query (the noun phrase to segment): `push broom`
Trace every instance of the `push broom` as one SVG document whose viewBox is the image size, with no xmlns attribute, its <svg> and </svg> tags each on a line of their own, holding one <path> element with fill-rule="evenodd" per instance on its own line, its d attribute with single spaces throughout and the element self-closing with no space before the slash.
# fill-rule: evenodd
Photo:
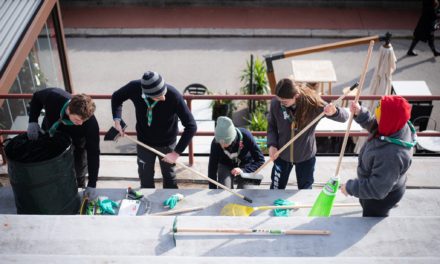
<svg viewBox="0 0 440 264">
<path fill-rule="evenodd" d="M 321 192 L 317 198 L 308 216 L 315 217 L 330 217 L 335 197 L 340 184 L 340 180 L 339 173 L 341 164 L 345 151 L 351 126 L 353 120 L 354 114 L 350 112 L 350 115 L 341 150 L 336 168 L 335 176 L 331 177 L 327 183 L 324 186 Z M 356 94 L 354 102 L 358 102 L 361 91 L 364 84 L 366 73 L 368 69 L 369 62 L 371 58 L 372 50 L 374 45 L 374 41 L 372 40 L 369 45 L 368 51 L 364 67 L 360 80 L 360 86 Z"/>
<path fill-rule="evenodd" d="M 250 203 L 252 203 L 251 199 L 232 190 L 226 186 L 218 182 L 187 166 L 180 162 L 176 162 L 176 164 L 207 180 L 212 183 L 225 190 L 228 191 L 233 194 Z M 165 154 L 139 141 L 131 137 L 132 136 L 125 135 L 125 137 L 124 137 L 137 144 L 162 157 L 163 157 L 167 156 Z M 105 141 L 114 141 L 118 138 L 120 134 L 118 130 L 113 127 L 112 126 L 106 134 L 104 138 Z M 122 126 L 124 130 L 126 127 L 125 123 L 121 120 L 121 126 Z"/>
<path fill-rule="evenodd" d="M 288 147 L 297 139 L 324 116 L 325 114 L 326 113 L 322 112 L 305 127 L 299 132 L 282 147 L 275 153 L 275 157 L 281 153 Z M 339 105 L 344 98 L 348 93 L 356 88 L 359 84 L 357 82 L 351 86 L 348 90 L 336 100 L 332 103 L 336 106 Z M 274 160 L 270 159 L 267 161 L 254 172 L 255 176 L 256 175 L 264 168 L 270 163 Z"/>
<path fill-rule="evenodd" d="M 314 206 L 311 204 L 297 204 L 281 206 L 262 206 L 254 207 L 246 206 L 238 204 L 230 203 L 223 207 L 221 211 L 221 215 L 224 216 L 250 216 L 253 212 L 261 210 L 284 209 L 291 209 L 310 208 Z M 340 203 L 332 205 L 335 207 L 356 207 L 361 205 L 358 203 Z"/>
</svg>

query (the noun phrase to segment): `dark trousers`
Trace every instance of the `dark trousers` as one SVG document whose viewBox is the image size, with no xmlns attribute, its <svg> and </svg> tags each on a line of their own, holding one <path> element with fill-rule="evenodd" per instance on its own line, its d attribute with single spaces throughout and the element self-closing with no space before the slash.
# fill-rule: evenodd
<svg viewBox="0 0 440 264">
<path fill-rule="evenodd" d="M 298 185 L 298 189 L 312 189 L 312 185 L 314 182 L 314 171 L 316 160 L 315 156 L 311 159 L 298 163 L 293 163 L 283 160 L 279 158 L 274 161 L 274 165 L 272 170 L 271 179 L 272 180 L 271 184 L 270 189 L 285 189 L 288 182 L 290 173 L 294 165 Z"/>
<path fill-rule="evenodd" d="M 85 188 L 85 181 L 88 170 L 87 159 L 87 152 L 85 148 L 86 142 L 85 138 L 74 138 L 73 140 L 72 138 L 74 160 L 74 164 L 77 182 L 78 187 L 81 188 Z"/>
<path fill-rule="evenodd" d="M 237 185 L 237 189 L 252 189 L 255 184 L 253 184 L 249 181 L 244 180 L 240 177 L 238 176 L 234 176 L 230 173 L 233 168 L 220 163 L 219 162 L 217 172 L 217 176 L 218 182 L 230 188 L 230 189 L 234 189 L 234 183 L 238 184 Z"/>
<path fill-rule="evenodd" d="M 154 153 L 140 146 L 137 146 L 137 154 L 138 172 L 141 184 L 141 188 L 155 188 L 154 177 L 155 172 L 154 168 L 157 155 Z M 161 161 L 162 157 L 158 157 L 161 170 L 163 178 L 163 188 L 174 189 L 178 188 L 176 179 L 175 164 L 171 164 Z M 172 152 L 174 150 L 175 144 L 164 147 L 152 147 L 155 149 L 165 154 Z"/>
<path fill-rule="evenodd" d="M 385 198 L 381 200 L 369 199 L 359 199 L 361 205 L 363 209 L 363 217 L 387 217 L 390 211 L 402 198 L 405 192 L 405 187 L 401 187 L 389 193 Z"/>
</svg>

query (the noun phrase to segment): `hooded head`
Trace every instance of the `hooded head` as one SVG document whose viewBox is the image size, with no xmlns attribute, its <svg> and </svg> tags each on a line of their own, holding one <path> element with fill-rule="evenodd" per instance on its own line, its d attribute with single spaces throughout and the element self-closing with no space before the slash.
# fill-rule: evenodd
<svg viewBox="0 0 440 264">
<path fill-rule="evenodd" d="M 379 134 L 384 136 L 388 136 L 395 133 L 403 128 L 410 118 L 411 114 L 411 105 L 405 99 L 400 96 L 383 96 L 378 107 L 375 112 L 379 127 Z"/>
<path fill-rule="evenodd" d="M 217 120 L 217 124 L 215 128 L 215 139 L 217 143 L 221 144 L 230 145 L 234 140 L 236 138 L 237 132 L 233 123 L 231 119 L 227 117 L 223 116 L 219 116 Z"/>
</svg>

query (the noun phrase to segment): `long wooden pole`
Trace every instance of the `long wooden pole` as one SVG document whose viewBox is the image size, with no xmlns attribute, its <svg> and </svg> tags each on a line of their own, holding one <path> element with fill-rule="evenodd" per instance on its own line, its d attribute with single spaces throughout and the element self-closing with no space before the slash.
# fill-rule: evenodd
<svg viewBox="0 0 440 264">
<path fill-rule="evenodd" d="M 368 67 L 372 54 L 372 52 L 374 44 L 374 40 L 371 40 L 369 46 L 368 51 L 365 62 L 363 71 L 360 80 L 360 85 L 355 98 L 354 102 L 358 102 L 364 83 L 367 71 L 368 71 Z M 339 177 L 339 173 L 343 156 L 344 156 L 350 130 L 352 122 L 354 117 L 354 113 L 350 113 L 350 115 L 342 146 L 338 161 L 336 168 L 335 177 Z"/>
<path fill-rule="evenodd" d="M 224 229 L 216 228 L 179 228 L 177 227 L 172 230 L 175 233 L 189 232 L 194 233 L 223 233 L 242 234 L 246 234 L 253 233 L 251 234 L 262 233 L 274 235 L 330 235 L 330 231 L 326 230 L 290 230 L 268 229 L 228 229 L 222 228 Z"/>
<path fill-rule="evenodd" d="M 237 196 L 250 203 L 252 203 L 251 199 L 232 190 L 226 186 L 214 180 L 213 180 L 207 176 L 187 166 L 180 162 L 176 161 L 176 164 L 184 168 L 205 179 L 223 189 Z M 167 156 L 165 154 L 149 146 L 131 137 L 132 136 L 125 135 L 125 139 L 126 138 L 135 143 L 138 144 L 143 147 L 158 155 L 162 157 L 163 157 Z"/>
</svg>

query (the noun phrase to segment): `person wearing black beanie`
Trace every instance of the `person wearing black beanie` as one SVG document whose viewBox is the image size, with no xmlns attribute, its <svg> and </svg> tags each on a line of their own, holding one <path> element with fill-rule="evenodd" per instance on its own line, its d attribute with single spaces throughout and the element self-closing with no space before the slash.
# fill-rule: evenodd
<svg viewBox="0 0 440 264">
<path fill-rule="evenodd" d="M 188 145 L 196 132 L 197 126 L 193 116 L 182 96 L 177 89 L 165 82 L 161 75 L 156 72 L 148 71 L 143 74 L 142 79 L 132 81 L 113 93 L 111 101 L 112 111 L 115 127 L 122 135 L 124 134 L 121 126 L 122 104 L 127 100 L 131 100 L 135 106 L 137 139 L 147 145 L 167 155 L 164 158 L 159 160 L 163 178 L 163 188 L 178 188 L 176 179 L 175 166 L 175 162 Z M 155 188 L 154 177 L 154 167 L 157 154 L 137 145 L 138 167 L 138 172 L 141 183 L 141 188 Z M 179 118 L 184 128 L 181 137 L 177 143 L 178 129 L 178 124 Z"/>
</svg>

